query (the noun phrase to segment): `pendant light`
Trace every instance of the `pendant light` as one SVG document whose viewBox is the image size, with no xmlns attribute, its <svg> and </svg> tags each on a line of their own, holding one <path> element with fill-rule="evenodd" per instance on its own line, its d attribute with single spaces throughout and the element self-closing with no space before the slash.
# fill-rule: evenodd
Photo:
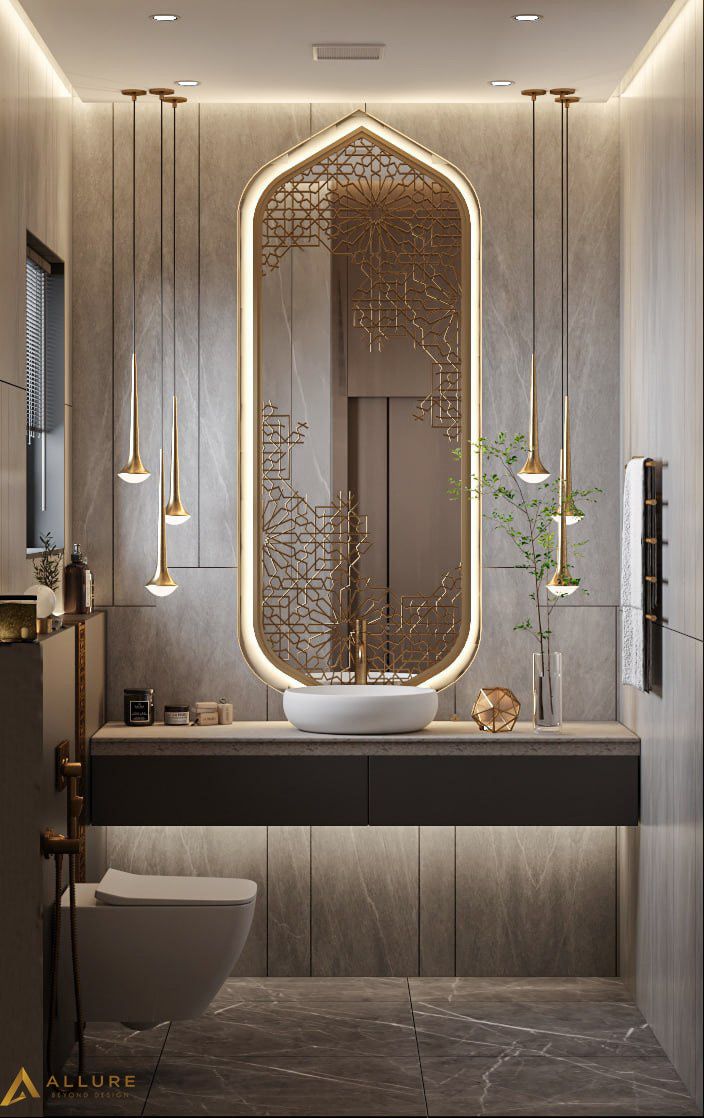
<svg viewBox="0 0 704 1118">
<path fill-rule="evenodd" d="M 560 453 L 560 464 L 558 510 L 555 518 L 558 523 L 557 566 L 553 575 L 547 584 L 547 591 L 554 596 L 563 597 L 570 595 L 578 588 L 580 580 L 572 577 L 567 560 L 567 521 L 569 492 L 567 486 L 568 461 L 566 452 L 569 448 L 569 421 L 565 380 L 566 366 L 565 327 L 566 294 L 565 273 L 565 200 L 564 177 L 565 168 L 564 157 L 564 110 L 565 99 L 575 93 L 573 89 L 562 89 L 551 90 L 562 107 L 561 156 L 561 245 L 562 252 L 561 267 L 561 331 L 562 353 L 563 402 L 563 446 Z"/>
<path fill-rule="evenodd" d="M 129 459 L 118 475 L 126 483 L 141 483 L 151 475 L 141 460 L 139 446 L 139 417 L 138 384 L 136 350 L 136 104 L 137 98 L 146 94 L 146 90 L 136 89 L 125 89 L 121 92 L 132 99 L 132 351 L 131 374 L 131 406 Z"/>
<path fill-rule="evenodd" d="M 564 451 L 560 453 L 560 472 L 559 487 L 560 491 L 559 508 L 559 519 L 557 557 L 557 567 L 552 577 L 547 584 L 547 589 L 552 595 L 562 597 L 570 595 L 578 588 L 580 580 L 571 575 L 567 560 L 567 549 L 566 542 L 567 530 L 565 509 L 566 505 L 566 490 L 564 476 Z"/>
<path fill-rule="evenodd" d="M 565 513 L 565 521 L 568 526 L 578 523 L 583 517 L 583 512 L 576 507 L 572 493 L 569 400 L 569 337 L 570 333 L 569 312 L 569 116 L 568 111 L 571 104 L 578 102 L 580 98 L 573 96 L 575 90 L 559 90 L 556 100 L 561 106 L 561 157 L 562 171 L 561 175 L 562 197 L 561 209 L 562 285 L 563 310 L 562 323 L 562 451 Z M 552 517 L 557 523 L 560 519 L 560 509 Z"/>
<path fill-rule="evenodd" d="M 536 484 L 546 481 L 549 476 L 549 472 L 541 461 L 539 451 L 539 432 L 536 357 L 536 193 L 535 183 L 536 163 L 536 133 L 535 106 L 537 97 L 546 94 L 545 89 L 522 89 L 522 94 L 531 98 L 532 104 L 532 341 L 529 454 L 518 475 L 525 483 Z"/>
<path fill-rule="evenodd" d="M 178 432 L 178 402 L 176 392 L 176 111 L 178 105 L 187 101 L 186 97 L 170 96 L 164 99 L 173 106 L 173 237 L 172 248 L 173 262 L 172 285 L 173 375 L 171 453 L 170 468 L 170 496 L 166 511 L 166 520 L 169 524 L 177 525 L 185 523 L 191 517 L 181 501 L 180 490 Z"/>
<path fill-rule="evenodd" d="M 167 552 L 165 506 L 164 461 L 162 446 L 160 455 L 159 511 L 158 515 L 157 560 L 155 571 L 151 579 L 146 585 L 146 589 L 155 596 L 162 597 L 170 595 L 178 586 L 171 576 L 167 564 Z"/>
</svg>

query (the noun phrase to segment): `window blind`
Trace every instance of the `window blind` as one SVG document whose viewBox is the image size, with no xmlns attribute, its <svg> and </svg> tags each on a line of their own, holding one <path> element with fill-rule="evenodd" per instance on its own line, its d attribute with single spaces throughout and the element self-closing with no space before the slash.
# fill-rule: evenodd
<svg viewBox="0 0 704 1118">
<path fill-rule="evenodd" d="M 46 431 L 46 354 L 45 336 L 46 272 L 27 257 L 26 266 L 26 396 L 27 437 L 28 444 Z"/>
</svg>

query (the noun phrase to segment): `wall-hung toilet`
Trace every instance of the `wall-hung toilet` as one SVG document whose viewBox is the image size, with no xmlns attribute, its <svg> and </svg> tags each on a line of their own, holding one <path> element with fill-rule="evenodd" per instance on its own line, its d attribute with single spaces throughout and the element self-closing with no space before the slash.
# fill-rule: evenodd
<svg viewBox="0 0 704 1118">
<path fill-rule="evenodd" d="M 164 1021 L 196 1017 L 205 1010 L 230 973 L 245 944 L 253 917 L 258 886 L 250 880 L 142 875 L 109 869 L 99 884 L 77 883 L 76 890 L 78 954 L 83 1018 L 87 1021 L 120 1021 L 134 1028 L 146 1028 Z M 62 945 L 65 1005 L 71 1003 L 68 954 L 69 890 L 62 896 Z"/>
</svg>

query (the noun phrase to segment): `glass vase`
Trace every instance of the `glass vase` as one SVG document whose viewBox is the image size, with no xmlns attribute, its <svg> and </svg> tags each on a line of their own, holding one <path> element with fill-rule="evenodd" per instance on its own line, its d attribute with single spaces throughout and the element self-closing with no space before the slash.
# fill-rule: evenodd
<svg viewBox="0 0 704 1118">
<path fill-rule="evenodd" d="M 533 656 L 533 723 L 536 731 L 547 731 L 559 729 L 562 723 L 562 654 L 558 652 L 549 653 L 535 652 Z"/>
</svg>

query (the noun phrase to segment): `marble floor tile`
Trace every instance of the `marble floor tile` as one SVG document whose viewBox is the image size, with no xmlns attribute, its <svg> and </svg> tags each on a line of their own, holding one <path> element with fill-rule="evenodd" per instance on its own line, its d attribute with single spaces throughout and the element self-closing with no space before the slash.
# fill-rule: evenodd
<svg viewBox="0 0 704 1118">
<path fill-rule="evenodd" d="M 145 1115 L 247 1115 L 328 1116 L 346 1115 L 413 1116 L 427 1114 L 418 1058 L 358 1057 L 277 1058 L 265 1060 L 239 1060 L 215 1065 L 198 1060 L 162 1060 L 145 1109 Z"/>
<path fill-rule="evenodd" d="M 645 1059 L 621 1058 L 544 1057 L 536 1059 L 507 1054 L 506 1056 L 463 1059 L 447 1058 L 422 1058 L 423 1078 L 429 1115 L 443 1117 L 479 1115 L 573 1115 L 577 1116 L 644 1115 L 695 1115 L 699 1112 L 673 1068 L 663 1056 Z"/>
<path fill-rule="evenodd" d="M 170 1025 L 165 1023 L 151 1030 L 139 1031 L 130 1030 L 118 1023 L 98 1022 L 86 1024 L 84 1036 L 85 1053 L 84 1062 L 83 1087 L 78 1079 L 77 1047 L 75 1047 L 60 1074 L 55 1076 L 63 1090 L 47 1089 L 45 1096 L 45 1113 L 66 1115 L 96 1113 L 102 1115 L 140 1115 L 144 1107 Z M 111 1087 L 106 1078 L 111 1075 L 120 1077 L 120 1085 Z M 125 1087 L 124 1076 L 134 1076 L 134 1086 Z M 103 1075 L 102 1083 L 94 1078 Z"/>
<path fill-rule="evenodd" d="M 232 979 L 227 982 L 205 1014 L 197 1020 L 173 1022 L 164 1052 L 166 1059 L 201 1056 L 210 1061 L 223 1061 L 243 1057 L 255 1059 L 275 1055 L 298 1056 L 415 1056 L 417 1051 L 407 984 L 405 979 L 359 979 L 347 980 L 302 978 L 298 979 Z"/>
<path fill-rule="evenodd" d="M 88 1025 L 86 1032 L 86 1071 L 136 1075 L 136 1087 L 106 1096 L 99 1090 L 71 1092 L 46 1099 L 46 1113 L 57 1115 L 290 1115 L 437 1116 L 492 1115 L 692 1115 L 700 1113 L 618 978 L 478 978 L 321 978 L 229 979 L 203 1016 L 140 1033 L 115 1024 Z M 76 1069 L 76 1050 L 64 1069 L 70 1080 Z"/>
<path fill-rule="evenodd" d="M 625 995 L 624 987 L 616 980 L 558 980 L 555 985 L 548 980 L 454 979 L 411 980 L 414 1019 L 421 1055 L 441 1057 L 521 1056 L 600 1057 L 646 1057 L 661 1054 L 660 1045 L 640 1012 Z"/>
</svg>

